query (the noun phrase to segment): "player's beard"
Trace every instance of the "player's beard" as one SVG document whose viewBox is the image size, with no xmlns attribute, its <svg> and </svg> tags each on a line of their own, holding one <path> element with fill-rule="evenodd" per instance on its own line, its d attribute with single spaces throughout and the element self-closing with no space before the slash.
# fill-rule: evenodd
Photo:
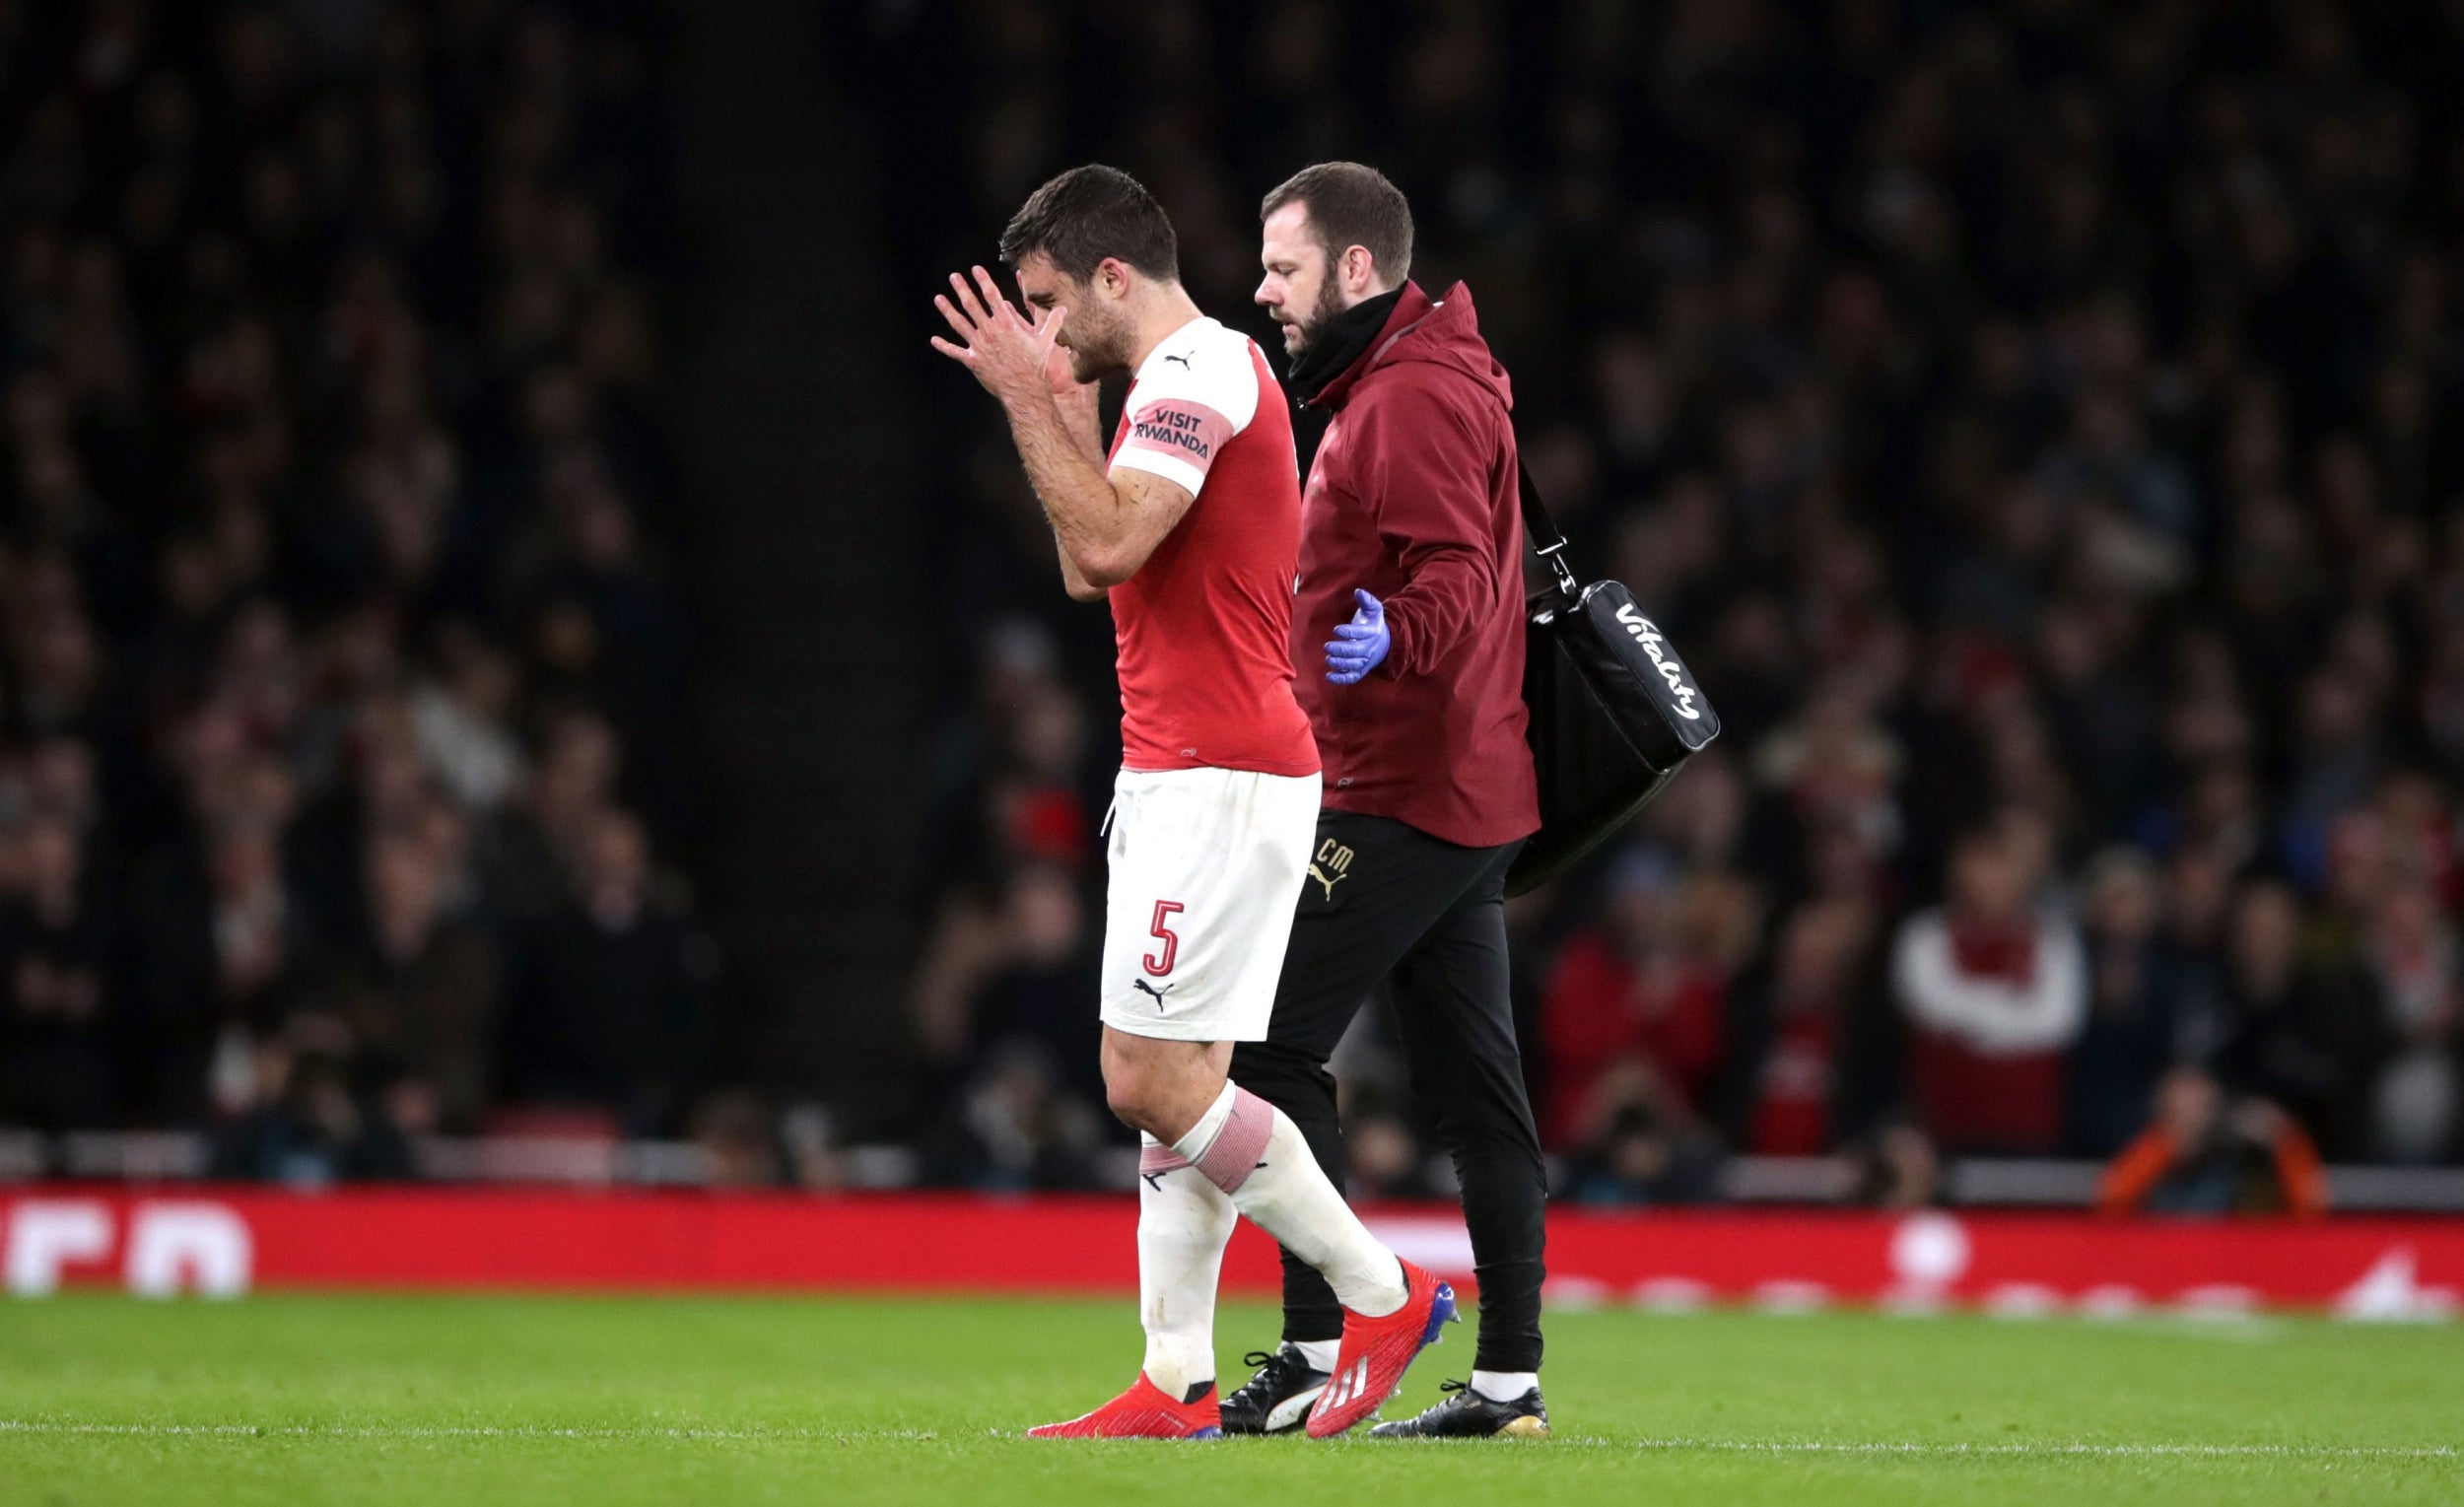
<svg viewBox="0 0 2464 1507">
<path fill-rule="evenodd" d="M 1126 315 L 1115 314 L 1109 320 L 1095 319 L 1072 329 L 1072 342 L 1067 349 L 1073 378 L 1083 384 L 1129 370 L 1130 324 Z"/>
</svg>

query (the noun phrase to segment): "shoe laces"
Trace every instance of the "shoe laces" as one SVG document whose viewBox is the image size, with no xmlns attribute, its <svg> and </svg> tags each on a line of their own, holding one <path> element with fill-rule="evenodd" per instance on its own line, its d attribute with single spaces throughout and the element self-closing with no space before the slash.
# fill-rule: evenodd
<svg viewBox="0 0 2464 1507">
<path fill-rule="evenodd" d="M 1243 1365 L 1255 1369 L 1255 1375 L 1235 1393 L 1234 1397 L 1270 1396 L 1282 1386 L 1293 1373 L 1308 1370 L 1307 1364 L 1297 1351 L 1287 1347 L 1271 1351 L 1251 1351 L 1244 1356 Z"/>
</svg>

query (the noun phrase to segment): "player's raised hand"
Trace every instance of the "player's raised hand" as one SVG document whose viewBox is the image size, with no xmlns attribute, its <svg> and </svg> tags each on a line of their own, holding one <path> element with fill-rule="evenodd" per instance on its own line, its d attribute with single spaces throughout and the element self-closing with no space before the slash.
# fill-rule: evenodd
<svg viewBox="0 0 2464 1507">
<path fill-rule="evenodd" d="M 959 274 L 951 274 L 952 295 L 935 297 L 935 305 L 959 338 L 956 343 L 934 336 L 930 342 L 934 349 L 967 367 L 987 389 L 1006 403 L 1052 391 L 1047 377 L 1063 311 L 1057 308 L 1032 323 L 1002 295 L 990 273 L 980 265 L 972 269 L 974 282 Z"/>
<path fill-rule="evenodd" d="M 1046 382 L 1056 401 L 1065 414 L 1082 410 L 1092 415 L 1100 405 L 1100 382 L 1079 380 L 1075 376 L 1073 360 L 1069 351 L 1056 344 L 1046 353 Z M 1062 310 L 1056 309 L 1056 321 Z"/>
<path fill-rule="evenodd" d="M 1091 401 L 1100 393 L 1100 383 L 1079 380 L 1075 375 L 1073 362 L 1069 351 L 1055 344 L 1046 356 L 1046 375 L 1048 385 L 1056 399 L 1065 404 L 1072 401 Z"/>
</svg>

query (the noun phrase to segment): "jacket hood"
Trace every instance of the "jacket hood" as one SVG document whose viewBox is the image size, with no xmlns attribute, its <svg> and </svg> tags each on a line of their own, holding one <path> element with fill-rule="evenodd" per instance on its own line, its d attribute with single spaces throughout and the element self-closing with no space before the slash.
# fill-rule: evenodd
<svg viewBox="0 0 2464 1507">
<path fill-rule="evenodd" d="M 1370 351 L 1353 366 L 1328 382 L 1313 403 L 1339 411 L 1354 386 L 1372 373 L 1391 366 L 1417 363 L 1447 367 L 1464 374 L 1493 391 L 1502 407 L 1512 410 L 1512 394 L 1508 374 L 1492 355 L 1479 331 L 1474 303 L 1466 283 L 1456 282 L 1441 299 L 1433 302 L 1416 283 L 1407 281 L 1400 300 Z"/>
</svg>

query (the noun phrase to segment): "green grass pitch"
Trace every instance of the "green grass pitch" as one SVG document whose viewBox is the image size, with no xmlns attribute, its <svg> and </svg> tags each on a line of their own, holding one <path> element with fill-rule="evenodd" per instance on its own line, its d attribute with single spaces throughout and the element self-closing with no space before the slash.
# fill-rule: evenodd
<svg viewBox="0 0 2464 1507">
<path fill-rule="evenodd" d="M 1836 1503 L 2464 1502 L 2464 1328 L 2358 1328 L 2303 1320 L 2092 1322 L 1606 1311 L 1554 1315 L 1545 1377 L 1558 1436 L 1547 1443 L 1403 1444 L 1284 1438 L 1190 1445 L 1029 1443 L 1016 1430 L 1094 1405 L 1130 1378 L 1138 1355 L 1133 1304 L 1120 1301 L 497 1298 L 259 1296 L 225 1305 L 78 1295 L 0 1305 L 0 1503 Z M 1471 1361 L 1468 1326 L 1422 1358 L 1391 1411 L 1424 1404 Z M 1270 1313 L 1231 1307 L 1217 1327 L 1227 1365 L 1270 1333 Z"/>
</svg>

